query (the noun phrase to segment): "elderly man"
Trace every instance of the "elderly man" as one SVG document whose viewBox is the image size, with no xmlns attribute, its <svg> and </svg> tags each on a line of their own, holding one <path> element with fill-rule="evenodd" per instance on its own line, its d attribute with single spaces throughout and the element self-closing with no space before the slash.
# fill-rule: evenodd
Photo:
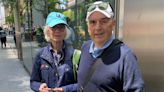
<svg viewBox="0 0 164 92">
<path fill-rule="evenodd" d="M 112 38 L 112 31 L 116 23 L 115 22 L 114 17 L 114 13 L 109 3 L 101 1 L 97 1 L 90 5 L 88 9 L 86 19 L 88 27 L 88 31 L 91 38 L 91 40 L 85 43 L 82 48 L 81 58 L 79 66 L 78 77 L 78 83 L 79 91 L 88 92 L 143 92 L 144 90 L 144 82 L 142 78 L 141 73 L 138 66 L 136 58 L 131 49 L 127 47 L 124 43 L 118 40 Z"/>
</svg>

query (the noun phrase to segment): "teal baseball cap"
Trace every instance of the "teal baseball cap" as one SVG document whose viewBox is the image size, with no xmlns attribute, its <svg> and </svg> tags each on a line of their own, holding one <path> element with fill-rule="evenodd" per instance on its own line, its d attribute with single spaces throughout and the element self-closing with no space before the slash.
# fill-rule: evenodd
<svg viewBox="0 0 164 92">
<path fill-rule="evenodd" d="M 58 12 L 51 12 L 47 17 L 46 21 L 46 25 L 49 25 L 47 26 L 52 27 L 59 24 L 64 24 L 68 26 L 66 18 L 64 15 Z"/>
</svg>

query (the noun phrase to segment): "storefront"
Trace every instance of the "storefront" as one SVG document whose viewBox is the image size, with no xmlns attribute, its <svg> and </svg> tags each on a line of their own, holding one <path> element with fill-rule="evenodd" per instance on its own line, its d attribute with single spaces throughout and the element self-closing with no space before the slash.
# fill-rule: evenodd
<svg viewBox="0 0 164 92">
<path fill-rule="evenodd" d="M 68 23 L 71 27 L 74 34 L 75 35 L 70 38 L 70 42 L 73 46 L 75 48 L 80 49 L 83 43 L 88 40 L 90 39 L 87 31 L 87 27 L 85 19 L 86 15 L 87 7 L 88 9 L 88 4 L 93 2 L 97 0 L 86 0 L 88 1 L 82 0 L 68 0 L 67 4 L 64 4 L 67 6 L 62 6 L 66 8 L 67 9 L 62 10 L 62 13 L 66 16 L 68 17 Z M 30 73 L 32 69 L 33 61 L 36 51 L 40 48 L 44 46 L 45 46 L 46 43 L 44 39 L 43 31 L 43 27 L 37 26 L 39 27 L 35 27 L 27 36 L 27 34 L 23 34 L 22 37 L 22 44 L 23 58 L 23 62 L 26 68 L 29 72 Z M 117 24 L 115 30 L 113 31 L 113 35 L 115 38 L 119 38 L 122 37 L 121 32 L 123 24 L 124 2 L 124 0 L 103 0 L 111 3 L 112 7 L 114 7 L 115 17 Z"/>
</svg>

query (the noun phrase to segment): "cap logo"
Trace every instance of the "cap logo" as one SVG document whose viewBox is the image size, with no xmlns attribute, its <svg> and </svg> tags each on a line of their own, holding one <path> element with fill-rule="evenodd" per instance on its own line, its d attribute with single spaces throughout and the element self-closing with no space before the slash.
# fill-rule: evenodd
<svg viewBox="0 0 164 92">
<path fill-rule="evenodd" d="M 63 24 L 67 25 L 67 22 L 64 15 L 58 12 L 51 12 L 47 17 L 46 21 L 46 25 L 49 25 L 47 26 L 52 27 L 59 24 Z"/>
<path fill-rule="evenodd" d="M 61 15 L 59 14 L 56 15 L 58 16 L 56 17 L 61 18 Z"/>
</svg>

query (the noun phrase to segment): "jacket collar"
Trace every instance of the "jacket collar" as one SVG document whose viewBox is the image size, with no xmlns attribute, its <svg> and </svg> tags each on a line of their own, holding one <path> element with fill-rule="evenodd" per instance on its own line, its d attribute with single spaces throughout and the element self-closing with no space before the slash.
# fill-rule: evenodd
<svg viewBox="0 0 164 92">
<path fill-rule="evenodd" d="M 41 55 L 41 58 L 45 59 L 47 61 L 52 64 L 54 59 L 53 58 L 53 54 L 51 45 L 49 42 L 48 46 L 44 47 L 43 51 Z M 64 54 L 64 61 L 66 61 L 70 60 L 73 53 L 73 48 L 68 48 L 66 43 L 64 42 L 63 50 Z"/>
<path fill-rule="evenodd" d="M 53 57 L 52 52 L 50 48 L 51 48 L 51 44 L 47 44 L 49 45 L 43 48 L 43 52 L 41 54 L 41 58 L 42 58 L 51 63 L 53 63 Z"/>
</svg>

